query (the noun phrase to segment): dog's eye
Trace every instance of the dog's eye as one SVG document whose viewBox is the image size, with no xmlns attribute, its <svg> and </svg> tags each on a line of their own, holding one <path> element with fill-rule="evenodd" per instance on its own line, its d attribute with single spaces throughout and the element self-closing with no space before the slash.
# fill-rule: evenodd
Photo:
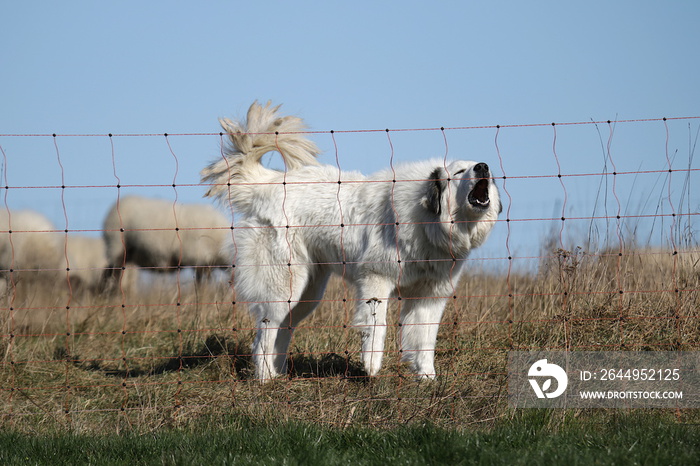
<svg viewBox="0 0 700 466">
<path fill-rule="evenodd" d="M 463 170 L 460 170 L 454 173 L 453 176 L 453 177 L 457 178 L 456 177 L 459 175 L 466 172 L 467 170 L 465 169 L 461 169 Z"/>
</svg>

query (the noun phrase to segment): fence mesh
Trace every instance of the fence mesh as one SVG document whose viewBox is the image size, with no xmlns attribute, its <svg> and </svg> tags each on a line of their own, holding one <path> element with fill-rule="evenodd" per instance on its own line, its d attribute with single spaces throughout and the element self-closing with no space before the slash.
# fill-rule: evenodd
<svg viewBox="0 0 700 466">
<path fill-rule="evenodd" d="M 367 425 L 380 427 L 425 420 L 448 426 L 466 426 L 504 416 L 507 393 L 506 356 L 509 350 L 696 350 L 700 342 L 699 297 L 700 267 L 695 225 L 700 203 L 695 187 L 699 176 L 693 157 L 698 134 L 697 117 L 636 120 L 395 130 L 309 132 L 325 151 L 322 161 L 341 170 L 373 171 L 430 157 L 440 160 L 466 159 L 489 162 L 500 191 L 503 210 L 487 243 L 463 261 L 466 272 L 445 297 L 448 305 L 439 325 L 436 353 L 437 380 L 419 382 L 400 362 L 398 310 L 403 296 L 381 297 L 390 301 L 384 366 L 377 376 L 368 377 L 360 362 L 360 337 L 351 322 L 357 298 L 342 275 L 331 280 L 316 312 L 297 326 L 290 345 L 288 374 L 265 385 L 254 379 L 250 352 L 257 326 L 246 309 L 255 303 L 239 302 L 229 282 L 248 267 L 266 267 L 270 264 L 236 265 L 236 237 L 241 230 L 235 210 L 205 207 L 198 172 L 223 146 L 224 133 L 107 135 L 1 134 L 3 201 L 0 211 L 1 335 L 0 388 L 2 424 L 32 431 L 37 425 L 90 429 L 152 429 L 210 415 L 229 414 L 274 420 L 310 420 L 336 426 Z M 128 263 L 130 235 L 136 235 L 157 254 Z M 287 236 L 311 226 L 288 224 L 267 227 Z M 220 242 L 233 244 L 225 258 L 214 257 Z M 342 222 L 335 227 L 342 246 L 347 226 Z M 196 215 L 182 207 L 195 202 Z M 426 179 L 403 181 L 418 184 Z"/>
</svg>

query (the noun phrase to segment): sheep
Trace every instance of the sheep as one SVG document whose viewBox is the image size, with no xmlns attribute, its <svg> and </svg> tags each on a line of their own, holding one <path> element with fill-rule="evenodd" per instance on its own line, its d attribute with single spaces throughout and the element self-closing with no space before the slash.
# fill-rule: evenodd
<svg viewBox="0 0 700 466">
<path fill-rule="evenodd" d="M 0 274 L 6 279 L 2 286 L 6 286 L 12 269 L 12 281 L 16 284 L 23 280 L 29 280 L 51 286 L 65 284 L 67 268 L 71 287 L 96 289 L 100 284 L 101 273 L 107 264 L 103 239 L 77 235 L 69 235 L 56 229 L 49 219 L 37 212 L 28 210 L 10 211 L 0 209 Z"/>
<path fill-rule="evenodd" d="M 65 252 L 67 260 L 62 258 L 63 267 L 69 266 L 69 277 L 72 287 L 95 290 L 99 289 L 102 284 L 102 276 L 108 265 L 105 242 L 102 237 L 93 237 L 81 235 L 68 235 L 65 239 Z"/>
<path fill-rule="evenodd" d="M 62 256 L 60 237 L 52 223 L 42 214 L 29 210 L 9 211 L 5 209 L 0 209 L 0 271 L 6 280 L 12 279 L 15 283 L 22 279 L 46 278 L 52 281 L 56 277 L 47 275 L 47 271 L 56 272 Z"/>
<path fill-rule="evenodd" d="M 108 268 L 105 274 L 105 279 L 113 284 L 128 264 L 163 272 L 175 270 L 179 267 L 194 267 L 196 279 L 200 282 L 211 274 L 212 267 L 230 267 L 231 263 L 227 256 L 221 252 L 225 239 L 231 234 L 230 230 L 232 222 L 212 206 L 204 204 L 182 204 L 164 200 L 132 196 L 126 196 L 115 203 L 106 215 L 103 227 L 107 253 Z"/>
</svg>

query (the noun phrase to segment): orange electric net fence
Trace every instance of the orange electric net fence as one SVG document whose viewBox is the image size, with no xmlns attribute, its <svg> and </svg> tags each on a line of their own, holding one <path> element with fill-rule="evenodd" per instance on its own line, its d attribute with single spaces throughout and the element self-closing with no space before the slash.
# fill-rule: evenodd
<svg viewBox="0 0 700 466">
<path fill-rule="evenodd" d="M 262 302 L 240 302 L 229 283 L 236 275 L 275 264 L 236 264 L 237 235 L 247 228 L 233 207 L 207 205 L 198 172 L 224 147 L 225 134 L 112 134 L 106 135 L 0 134 L 3 198 L 0 208 L 1 339 L 0 388 L 2 424 L 28 430 L 38 425 L 90 429 L 152 429 L 213 415 L 238 415 L 264 419 L 302 419 L 338 426 L 358 425 L 389 426 L 421 419 L 448 426 L 464 426 L 504 415 L 507 396 L 506 354 L 512 350 L 697 350 L 700 343 L 699 297 L 700 257 L 696 234 L 698 169 L 693 160 L 699 117 L 525 125 L 495 125 L 407 130 L 305 132 L 325 151 L 320 161 L 341 170 L 375 171 L 429 158 L 444 162 L 460 159 L 488 162 L 504 207 L 487 242 L 457 265 L 466 271 L 440 299 L 448 301 L 437 336 L 435 381 L 418 381 L 401 362 L 399 311 L 411 294 L 376 297 L 390 304 L 383 369 L 370 378 L 361 364 L 361 341 L 352 317 L 357 299 L 350 284 L 336 276 L 324 296 L 311 298 L 320 308 L 296 326 L 289 349 L 287 374 L 263 385 L 255 377 L 250 354 L 257 326 L 247 309 Z M 341 246 L 350 225 L 308 225 L 287 223 L 262 226 L 274 234 L 293 235 L 305 228 L 336 228 Z M 416 184 L 428 182 L 428 177 L 408 180 L 335 181 L 338 194 L 351 183 Z"/>
</svg>

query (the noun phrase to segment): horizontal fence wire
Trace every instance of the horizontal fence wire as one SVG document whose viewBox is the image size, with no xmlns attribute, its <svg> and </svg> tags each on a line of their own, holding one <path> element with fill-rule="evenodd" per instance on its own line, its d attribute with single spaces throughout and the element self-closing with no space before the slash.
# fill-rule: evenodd
<svg viewBox="0 0 700 466">
<path fill-rule="evenodd" d="M 515 350 L 697 350 L 700 343 L 700 252 L 695 235 L 700 199 L 695 191 L 699 169 L 693 166 L 696 117 L 411 129 L 304 132 L 311 137 L 330 137 L 327 164 L 338 170 L 338 180 L 304 184 L 337 186 L 340 224 L 294 224 L 287 215 L 284 224 L 250 225 L 230 205 L 218 206 L 218 213 L 193 218 L 183 206 L 202 194 L 197 172 L 212 158 L 212 140 L 223 148 L 225 133 L 139 134 L 0 134 L 3 200 L 0 210 L 1 339 L 0 388 L 2 424 L 25 427 L 36 421 L 86 430 L 105 424 L 142 429 L 217 412 L 232 412 L 257 418 L 311 420 L 340 427 L 351 425 L 391 426 L 418 419 L 449 425 L 472 425 L 502 415 L 507 399 L 507 352 Z M 473 131 L 491 140 L 487 157 L 504 207 L 485 246 L 468 257 L 401 259 L 399 244 L 402 229 L 447 222 L 400 219 L 377 223 L 354 223 L 339 201 L 343 186 L 384 185 L 391 189 L 387 209 L 397 215 L 392 196 L 397 185 L 419 188 L 432 178 L 395 179 L 399 162 L 401 137 L 437 132 L 444 140 L 431 148 L 445 161 L 464 157 L 451 146 L 468 145 Z M 292 302 L 278 297 L 250 302 L 238 298 L 231 283 L 240 275 L 263 269 L 299 270 L 313 265 L 340 269 L 322 297 L 302 297 L 298 303 L 320 308 L 293 327 L 286 374 L 266 385 L 255 379 L 251 350 L 258 327 L 247 308 Z M 408 266 L 449 267 L 450 291 L 421 297 L 399 286 L 395 295 L 372 298 L 390 303 L 383 366 L 377 375 L 370 377 L 361 365 L 360 329 L 352 315 L 365 299 L 356 296 L 346 268 L 359 265 L 387 268 L 398 264 L 398 282 Z M 413 325 L 437 325 L 436 381 L 418 382 L 401 360 L 400 338 Z M 353 162 L 344 145 L 366 134 L 385 135 L 382 165 L 387 179 L 343 179 L 343 172 Z M 357 262 L 346 255 L 347 234 L 372 228 L 396 229 L 396 261 Z M 290 259 L 276 263 L 238 263 L 239 237 L 253 231 L 286 237 Z M 290 249 L 293 239 L 308 229 L 325 229 L 337 236 L 342 256 L 326 262 L 296 261 Z M 617 148 L 619 126 L 634 127 L 653 124 L 655 149 L 645 156 L 646 167 L 633 170 L 628 159 L 638 157 Z M 425 299 L 446 300 L 446 309 L 439 322 L 401 325 L 397 316 L 403 306 Z M 521 164 L 506 139 L 516 129 L 536 132 L 537 147 L 546 146 L 532 167 Z M 144 152 L 158 146 L 161 159 L 145 170 L 118 143 L 122 138 L 148 142 Z M 64 141 L 104 140 L 101 170 L 86 168 L 89 155 Z M 562 130 L 574 127 L 588 128 L 603 157 L 573 152 L 577 137 Z M 181 152 L 177 142 L 190 137 L 207 140 L 208 158 Z M 133 214 L 153 199 L 160 210 L 134 222 Z M 38 164 L 55 166 L 49 183 L 32 175 Z M 200 258 L 210 241 L 224 258 Z M 132 241 L 142 241 L 153 251 L 135 251 Z M 301 183 L 284 178 L 284 194 Z M 26 159 L 37 152 L 44 158 L 26 164 Z M 466 270 L 465 276 L 452 280 L 458 267 Z M 573 165 L 572 157 L 590 161 Z M 195 208 L 204 211 L 201 199 Z"/>
</svg>

